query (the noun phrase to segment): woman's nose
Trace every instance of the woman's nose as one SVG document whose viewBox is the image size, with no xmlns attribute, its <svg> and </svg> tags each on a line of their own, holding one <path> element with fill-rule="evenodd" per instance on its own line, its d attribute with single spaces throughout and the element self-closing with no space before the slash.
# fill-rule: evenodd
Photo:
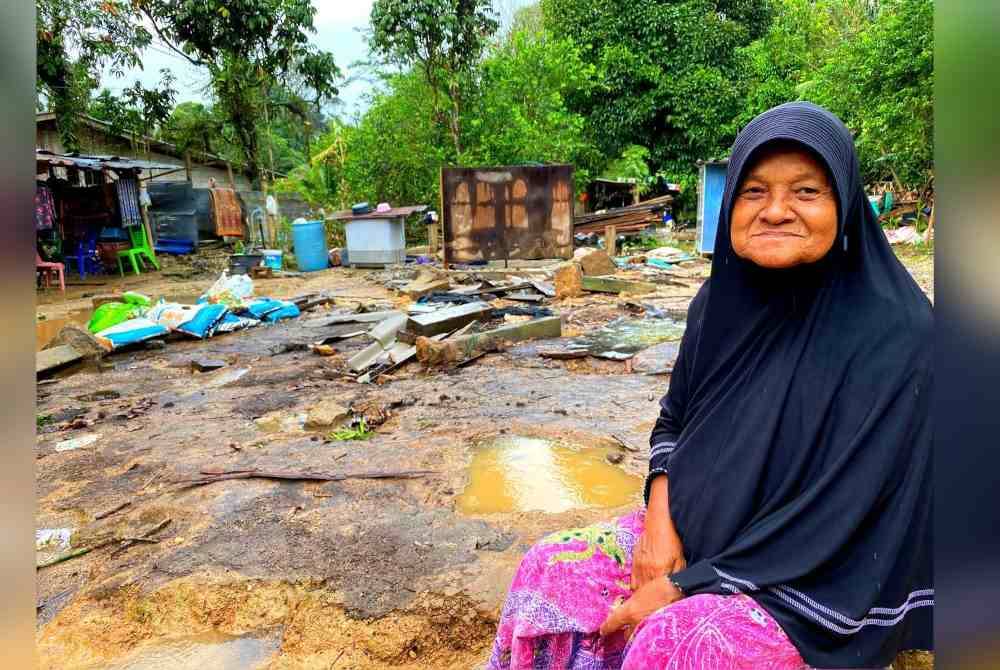
<svg viewBox="0 0 1000 670">
<path fill-rule="evenodd" d="M 788 197 L 784 194 L 778 193 L 770 196 L 765 206 L 759 215 L 762 221 L 771 225 L 778 225 L 789 222 L 795 217 L 788 201 Z"/>
</svg>

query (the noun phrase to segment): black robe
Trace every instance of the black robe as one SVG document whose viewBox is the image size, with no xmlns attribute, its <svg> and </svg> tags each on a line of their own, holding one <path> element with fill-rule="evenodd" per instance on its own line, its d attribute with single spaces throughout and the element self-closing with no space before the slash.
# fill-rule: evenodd
<svg viewBox="0 0 1000 670">
<path fill-rule="evenodd" d="M 678 359 L 651 440 L 650 476 L 667 472 L 671 514 L 683 542 L 688 567 L 673 576 L 687 594 L 746 592 L 773 615 L 810 665 L 820 668 L 886 667 L 901 649 L 932 649 L 933 580 L 932 576 L 931 467 L 932 311 L 929 302 L 891 250 L 864 193 L 852 137 L 838 118 L 810 103 L 788 103 L 757 117 L 737 136 L 729 164 L 711 275 L 692 303 Z M 811 149 L 827 165 L 837 193 L 838 233 L 831 251 L 819 262 L 785 270 L 766 270 L 736 256 L 730 246 L 729 224 L 735 192 L 743 173 L 760 147 L 775 140 L 793 140 Z"/>
</svg>

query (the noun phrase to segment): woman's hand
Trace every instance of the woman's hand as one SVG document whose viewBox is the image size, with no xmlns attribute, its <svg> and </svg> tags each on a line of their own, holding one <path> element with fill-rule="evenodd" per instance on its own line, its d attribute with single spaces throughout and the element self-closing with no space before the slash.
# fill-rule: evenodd
<svg viewBox="0 0 1000 670">
<path fill-rule="evenodd" d="M 631 588 L 636 591 L 653 580 L 662 580 L 667 575 L 683 570 L 686 566 L 681 539 L 669 519 L 665 523 L 663 520 L 652 521 L 647 514 L 647 523 L 634 550 L 631 580 Z"/>
<path fill-rule="evenodd" d="M 682 543 L 670 517 L 669 504 L 668 479 L 664 473 L 652 479 L 644 529 L 633 552 L 633 564 L 631 578 L 631 589 L 637 590 L 651 581 L 679 571 L 686 567 Z"/>
<path fill-rule="evenodd" d="M 605 637 L 626 626 L 629 626 L 626 637 L 630 638 L 638 625 L 648 616 L 654 612 L 681 599 L 684 594 L 666 578 L 661 577 L 646 584 L 633 593 L 630 598 L 612 611 L 600 628 L 600 634 Z"/>
</svg>

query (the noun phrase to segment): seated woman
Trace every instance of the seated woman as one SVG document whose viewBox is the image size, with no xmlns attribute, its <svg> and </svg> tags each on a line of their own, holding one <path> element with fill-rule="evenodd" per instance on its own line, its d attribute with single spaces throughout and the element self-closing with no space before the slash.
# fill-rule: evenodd
<svg viewBox="0 0 1000 670">
<path fill-rule="evenodd" d="M 489 668 L 677 670 L 840 668 L 886 667 L 901 649 L 930 649 L 934 593 L 932 583 L 930 420 L 932 314 L 929 302 L 892 253 L 865 197 L 851 133 L 834 115 L 810 103 L 789 103 L 758 116 L 738 135 L 732 150 L 710 278 L 692 302 L 679 356 L 652 437 L 645 509 L 603 525 L 556 533 L 538 542 L 523 559 L 504 605 Z"/>
</svg>

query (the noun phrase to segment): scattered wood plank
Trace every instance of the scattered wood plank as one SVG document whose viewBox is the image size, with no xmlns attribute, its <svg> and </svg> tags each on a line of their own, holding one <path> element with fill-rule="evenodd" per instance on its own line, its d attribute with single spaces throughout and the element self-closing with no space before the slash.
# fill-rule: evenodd
<svg viewBox="0 0 1000 670">
<path fill-rule="evenodd" d="M 321 325 L 325 326 L 349 323 L 377 323 L 395 315 L 402 315 L 403 312 L 395 310 L 389 311 L 346 314 L 333 316 Z"/>
<path fill-rule="evenodd" d="M 97 520 L 103 519 L 114 514 L 131 505 L 131 501 L 125 501 L 113 507 L 98 513 L 94 515 L 94 519 Z"/>
<path fill-rule="evenodd" d="M 509 293 L 503 297 L 508 300 L 520 302 L 525 302 L 537 304 L 543 302 L 545 298 L 543 295 L 526 293 Z"/>
<path fill-rule="evenodd" d="M 620 279 L 609 277 L 582 277 L 582 286 L 585 291 L 609 293 L 623 293 L 638 294 L 655 292 L 657 289 L 657 285 L 646 282 L 639 282 Z"/>
<path fill-rule="evenodd" d="M 538 351 L 538 355 L 544 358 L 559 360 L 565 360 L 585 358 L 590 355 L 589 351 L 585 349 L 581 350 L 576 350 L 558 349 L 556 350 L 542 350 Z"/>
<path fill-rule="evenodd" d="M 536 319 L 522 323 L 504 326 L 490 331 L 453 338 L 440 342 L 435 342 L 429 338 L 417 338 L 417 358 L 427 365 L 456 364 L 484 353 L 498 349 L 503 342 L 516 342 L 530 339 L 559 337 L 561 333 L 561 318 L 557 316 Z"/>
<path fill-rule="evenodd" d="M 36 570 L 52 566 L 83 555 L 117 542 L 123 543 L 112 555 L 116 555 L 138 542 L 144 540 L 157 533 L 171 523 L 171 519 L 167 518 L 135 537 L 125 537 L 113 536 L 102 539 L 91 545 L 72 550 L 36 565 Z"/>
<path fill-rule="evenodd" d="M 473 322 L 488 319 L 493 311 L 492 306 L 484 302 L 464 303 L 440 309 L 430 313 L 411 316 L 407 325 L 407 330 L 416 335 L 428 337 L 434 335 L 455 330 Z"/>
<path fill-rule="evenodd" d="M 36 353 L 36 374 L 44 374 L 70 364 L 81 360 L 85 357 L 78 350 L 68 345 L 62 345 L 43 350 Z"/>
<path fill-rule="evenodd" d="M 218 470 L 206 468 L 199 472 L 204 477 L 174 481 L 176 483 L 191 486 L 200 486 L 220 481 L 252 478 L 298 481 L 341 481 L 351 479 L 409 479 L 423 477 L 437 472 L 430 470 L 375 471 L 351 473 L 330 473 L 307 471 L 252 469 L 254 470 Z"/>
</svg>

